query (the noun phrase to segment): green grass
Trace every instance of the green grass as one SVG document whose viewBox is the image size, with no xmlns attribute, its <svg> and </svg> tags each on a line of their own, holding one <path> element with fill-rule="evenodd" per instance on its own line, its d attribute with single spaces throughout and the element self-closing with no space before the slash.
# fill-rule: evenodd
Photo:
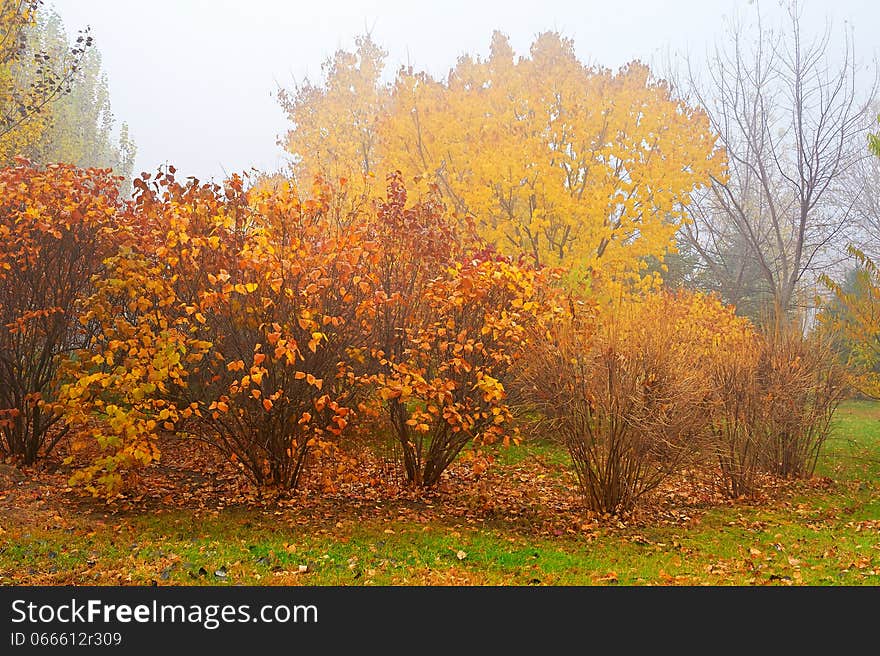
<svg viewBox="0 0 880 656">
<path fill-rule="evenodd" d="M 512 444 L 507 447 L 498 446 L 493 449 L 493 454 L 500 465 L 507 466 L 518 465 L 530 461 L 535 461 L 549 465 L 564 467 L 568 465 L 569 458 L 564 448 L 545 440 L 537 440 L 521 443 L 517 445 Z"/>
<path fill-rule="evenodd" d="M 803 483 L 763 502 L 742 502 L 704 508 L 684 523 L 649 523 L 627 527 L 611 521 L 548 535 L 502 519 L 481 519 L 444 512 L 442 498 L 429 506 L 379 502 L 353 513 L 342 503 L 322 509 L 320 517 L 288 508 L 172 509 L 148 513 L 81 513 L 80 506 L 36 522 L 9 522 L 0 534 L 0 583 L 194 584 L 379 585 L 419 584 L 546 585 L 739 584 L 880 585 L 880 403 L 853 401 L 842 405 L 816 475 L 833 478 L 832 484 Z M 498 467 L 516 467 L 536 456 L 550 465 L 565 464 L 565 454 L 551 444 L 527 444 L 500 452 Z"/>
<path fill-rule="evenodd" d="M 880 479 L 880 403 L 873 401 L 847 401 L 839 408 L 834 419 L 834 431 L 825 446 L 822 457 L 817 466 L 817 474 L 829 476 L 838 480 L 861 480 L 870 481 Z"/>
</svg>

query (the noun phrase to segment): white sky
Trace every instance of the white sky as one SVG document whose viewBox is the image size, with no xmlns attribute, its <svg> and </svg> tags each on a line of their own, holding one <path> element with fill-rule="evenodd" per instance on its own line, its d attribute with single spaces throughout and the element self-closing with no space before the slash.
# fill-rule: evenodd
<svg viewBox="0 0 880 656">
<path fill-rule="evenodd" d="M 463 52 L 486 54 L 493 29 L 507 33 L 516 52 L 524 55 L 536 34 L 554 29 L 573 39 L 581 61 L 616 68 L 635 58 L 658 63 L 665 53 L 688 50 L 700 58 L 720 31 L 722 16 L 753 10 L 750 0 L 506 0 L 446 0 L 430 2 L 422 0 L 305 0 L 45 0 L 59 12 L 70 35 L 89 24 L 109 79 L 112 106 L 118 121 L 126 121 L 139 149 L 134 173 L 173 163 L 183 175 L 194 175 L 204 180 L 253 167 L 265 171 L 279 170 L 286 160 L 276 141 L 290 126 L 274 95 L 279 84 L 290 89 L 294 79 L 320 79 L 320 63 L 338 48 L 353 49 L 355 36 L 370 28 L 375 40 L 389 52 L 388 65 L 392 72 L 404 62 L 442 76 Z M 857 57 L 867 64 L 878 55 L 877 28 L 880 23 L 880 2 L 873 0 L 805 0 L 803 24 L 807 32 L 820 32 L 829 18 L 838 37 L 845 25 L 853 27 Z M 778 0 L 758 0 L 766 19 L 780 15 Z"/>
</svg>

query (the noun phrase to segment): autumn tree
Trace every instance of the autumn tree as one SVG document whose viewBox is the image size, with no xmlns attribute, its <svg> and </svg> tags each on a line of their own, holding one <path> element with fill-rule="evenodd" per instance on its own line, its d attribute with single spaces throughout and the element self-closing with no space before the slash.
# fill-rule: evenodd
<svg viewBox="0 0 880 656">
<path fill-rule="evenodd" d="M 124 122 L 120 127 L 118 141 L 115 136 L 116 122 L 111 107 L 106 73 L 102 69 L 101 53 L 96 47 L 91 47 L 84 54 L 70 80 L 69 91 L 58 98 L 45 110 L 42 117 L 45 127 L 39 139 L 29 144 L 21 153 L 36 163 L 64 162 L 80 167 L 110 168 L 123 179 L 122 196 L 130 196 L 132 171 L 136 147 L 128 132 L 128 127 Z M 43 11 L 28 31 L 28 50 L 44 52 L 54 60 L 62 60 L 68 48 L 68 39 L 61 18 L 54 12 Z"/>
<path fill-rule="evenodd" d="M 880 398 L 880 271 L 873 259 L 855 247 L 850 245 L 849 254 L 857 263 L 848 285 L 844 285 L 826 275 L 821 277 L 823 283 L 834 295 L 824 306 L 819 318 L 826 331 L 842 343 L 845 361 L 852 372 L 852 384 L 860 393 L 872 398 Z"/>
<path fill-rule="evenodd" d="M 402 450 L 404 470 L 409 481 L 417 483 L 422 480 L 423 457 L 419 447 L 424 440 L 421 432 L 416 433 L 418 443 L 410 438 L 410 408 L 413 389 L 402 370 L 412 350 L 412 332 L 428 315 L 428 301 L 426 290 L 431 281 L 442 277 L 446 268 L 463 251 L 460 235 L 448 221 L 438 194 L 407 207 L 407 191 L 400 174 L 389 176 L 386 199 L 377 206 L 376 221 L 372 223 L 373 238 L 377 242 L 379 256 L 375 264 L 377 287 L 374 305 L 375 316 L 372 322 L 373 345 L 369 353 L 371 362 L 366 379 L 372 384 L 378 384 L 387 419 Z"/>
<path fill-rule="evenodd" d="M 306 79 L 291 91 L 279 89 L 278 97 L 293 126 L 280 144 L 295 156 L 292 171 L 294 179 L 308 186 L 316 174 L 331 182 L 345 177 L 351 180 L 357 192 L 374 186 L 381 191 L 383 178 L 376 179 L 380 158 L 378 125 L 385 113 L 389 97 L 381 79 L 386 53 L 372 39 L 368 33 L 356 38 L 356 48 L 353 53 L 340 50 L 322 64 L 322 85 Z"/>
<path fill-rule="evenodd" d="M 445 201 L 460 217 L 475 216 L 478 233 L 505 255 L 529 254 L 540 264 L 573 265 L 581 271 L 604 271 L 618 278 L 638 280 L 647 269 L 649 256 L 661 259 L 674 245 L 675 232 L 684 217 L 681 207 L 696 188 L 721 172 L 722 159 L 702 111 L 675 100 L 666 83 L 653 77 L 647 67 L 635 61 L 616 73 L 583 65 L 575 55 L 573 42 L 553 32 L 538 36 L 528 57 L 516 58 L 505 36 L 495 33 L 488 58 L 463 56 L 445 80 L 407 68 L 400 70 L 392 87 L 381 84 L 382 52 L 361 39 L 357 55 L 338 54 L 332 66 L 326 67 L 323 86 L 303 88 L 288 108 L 293 124 L 287 147 L 298 154 L 312 148 L 319 162 L 341 155 L 352 169 L 327 168 L 333 174 L 373 180 L 400 168 L 412 193 L 424 193 L 432 184 L 439 188 Z"/>
<path fill-rule="evenodd" d="M 728 301 L 751 290 L 758 291 L 765 307 L 775 308 L 785 316 L 799 302 L 798 293 L 828 265 L 854 219 L 855 200 L 842 189 L 846 174 L 866 156 L 864 146 L 867 112 L 873 89 L 860 93 L 852 41 L 848 37 L 834 45 L 830 29 L 814 39 L 803 33 L 800 8 L 795 2 L 787 7 L 787 23 L 778 29 L 765 27 L 758 12 L 754 39 L 739 21 L 730 23 L 724 43 L 717 45 L 704 80 L 692 66 L 687 86 L 708 113 L 711 124 L 728 156 L 728 167 L 725 176 L 712 175 L 712 187 L 696 196 L 689 209 L 694 221 L 684 225 L 684 234 L 715 278 L 732 281 L 733 294 L 725 294 Z"/>
<path fill-rule="evenodd" d="M 821 276 L 821 282 L 833 295 L 823 306 L 819 316 L 821 327 L 836 340 L 838 349 L 842 354 L 853 375 L 853 385 L 860 393 L 873 398 L 880 398 L 880 271 L 874 258 L 863 250 L 852 244 L 846 249 L 856 264 L 842 284 L 827 274 Z M 875 156 L 869 159 L 868 171 L 878 172 L 877 162 L 880 157 L 880 139 L 877 135 L 868 134 L 868 150 Z M 878 181 L 876 176 L 874 180 L 862 180 L 865 197 L 875 202 L 877 189 L 871 186 Z M 875 211 L 878 205 L 871 203 L 868 208 Z M 870 211 L 862 216 L 870 217 Z M 876 247 L 874 243 L 869 241 L 870 245 Z"/>
<path fill-rule="evenodd" d="M 0 163 L 11 164 L 14 158 L 40 139 L 48 123 L 47 112 L 51 103 L 70 91 L 73 79 L 92 44 L 92 38 L 86 30 L 78 34 L 73 45 L 53 54 L 36 47 L 29 37 L 37 22 L 43 0 L 2 0 L 0 7 Z"/>
<path fill-rule="evenodd" d="M 93 287 L 92 277 L 102 269 L 102 260 L 113 252 L 113 235 L 121 210 L 117 194 L 117 180 L 104 170 L 82 170 L 66 165 L 51 165 L 42 170 L 23 163 L 15 167 L 0 169 L 0 452 L 31 463 L 51 450 L 71 426 L 63 416 L 60 390 L 65 381 L 59 371 L 63 358 L 88 343 L 90 326 L 78 323 L 79 303 L 89 295 Z"/>
</svg>

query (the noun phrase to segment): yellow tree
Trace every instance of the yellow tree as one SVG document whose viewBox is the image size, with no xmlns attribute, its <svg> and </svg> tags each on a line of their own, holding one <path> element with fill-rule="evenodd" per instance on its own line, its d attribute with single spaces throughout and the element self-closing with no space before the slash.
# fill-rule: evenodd
<svg viewBox="0 0 880 656">
<path fill-rule="evenodd" d="M 380 79 L 387 53 L 374 43 L 368 34 L 356 39 L 356 51 L 352 53 L 340 50 L 322 64 L 323 84 L 318 86 L 307 80 L 292 92 L 280 90 L 279 99 L 294 126 L 282 142 L 286 149 L 294 155 L 293 174 L 304 187 L 309 186 L 316 175 L 332 181 L 345 178 L 362 184 L 352 186 L 362 192 L 364 184 L 372 185 L 377 167 L 378 151 L 377 124 L 383 114 L 388 92 L 382 87 Z M 380 188 L 384 186 L 384 177 L 379 179 Z"/>
<path fill-rule="evenodd" d="M 870 397 L 880 399 L 880 269 L 877 262 L 855 246 L 849 245 L 848 252 L 856 261 L 856 267 L 843 285 L 824 273 L 819 279 L 834 295 L 833 299 L 826 303 L 819 317 L 825 329 L 834 334 L 838 341 L 839 349 L 847 353 L 847 363 L 853 371 L 853 385 L 863 394 Z M 869 134 L 869 150 L 880 158 L 880 135 Z"/>
<path fill-rule="evenodd" d="M 854 246 L 849 246 L 849 254 L 856 260 L 857 266 L 845 286 L 825 275 L 820 278 L 834 295 L 832 301 L 826 304 L 820 317 L 824 327 L 836 337 L 841 351 L 846 353 L 847 365 L 851 368 L 853 385 L 860 393 L 873 398 L 880 398 L 880 269 L 875 261 Z"/>
<path fill-rule="evenodd" d="M 0 0 L 0 164 L 9 165 L 16 156 L 24 152 L 41 139 L 51 122 L 47 109 L 54 100 L 68 92 L 84 56 L 92 44 L 92 38 L 83 32 L 78 35 L 73 46 L 60 53 L 50 53 L 32 47 L 31 33 L 35 28 L 42 0 Z"/>
<path fill-rule="evenodd" d="M 463 56 L 443 81 L 407 67 L 400 70 L 391 88 L 376 84 L 364 98 L 354 99 L 348 67 L 337 73 L 329 70 L 323 89 L 312 89 L 310 98 L 303 97 L 288 146 L 308 143 L 317 159 L 327 158 L 326 143 L 337 152 L 355 153 L 365 134 L 370 134 L 370 160 L 361 173 L 375 172 L 377 179 L 398 168 L 408 180 L 437 185 L 458 215 L 474 215 L 481 236 L 507 254 L 526 253 L 542 264 L 561 265 L 622 280 L 641 280 L 652 257 L 660 259 L 674 246 L 674 235 L 685 217 L 682 208 L 693 190 L 723 172 L 723 161 L 704 113 L 675 99 L 667 83 L 654 78 L 646 66 L 634 62 L 616 73 L 583 65 L 577 58 L 572 41 L 552 32 L 538 36 L 527 57 L 516 57 L 505 35 L 494 33 L 488 58 Z M 323 142 L 311 137 L 312 127 L 301 128 L 297 118 L 308 108 L 310 119 L 322 115 Z M 377 113 L 367 132 L 353 119 L 355 107 Z M 370 82 L 362 72 L 358 81 Z M 363 54 L 350 60 L 365 61 Z"/>
<path fill-rule="evenodd" d="M 102 69 L 101 52 L 94 47 L 87 50 L 70 82 L 70 91 L 54 101 L 40 115 L 41 123 L 48 123 L 44 132 L 20 149 L 20 153 L 35 163 L 64 162 L 80 167 L 112 168 L 115 175 L 123 176 L 123 197 L 130 196 L 130 182 L 136 147 L 130 137 L 126 123 L 121 124 L 119 142 L 115 143 L 114 134 L 116 121 L 112 111 L 107 75 Z M 65 25 L 56 11 L 41 11 L 38 21 L 29 31 L 28 47 L 31 52 L 42 51 L 57 61 L 62 61 L 69 47 Z"/>
<path fill-rule="evenodd" d="M 36 16 L 37 2 L 29 0 L 1 0 L 0 5 L 0 162 L 9 164 L 14 156 L 28 143 L 34 141 L 46 126 L 41 121 L 25 121 L 28 114 L 21 90 L 16 68 L 23 58 L 26 50 L 27 28 L 35 22 Z"/>
</svg>

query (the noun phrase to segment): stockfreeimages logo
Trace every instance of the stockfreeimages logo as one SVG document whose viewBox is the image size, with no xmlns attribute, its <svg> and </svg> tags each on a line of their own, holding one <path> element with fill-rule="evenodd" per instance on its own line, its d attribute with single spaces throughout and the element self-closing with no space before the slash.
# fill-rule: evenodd
<svg viewBox="0 0 880 656">
<path fill-rule="evenodd" d="M 98 599 L 79 601 L 75 599 L 62 603 L 35 603 L 19 598 L 11 603 L 12 624 L 27 623 L 31 625 L 60 623 L 85 625 L 99 622 L 104 624 L 157 623 L 198 624 L 208 630 L 214 630 L 225 624 L 256 622 L 267 623 L 318 623 L 318 610 L 314 604 L 267 604 L 255 609 L 248 604 L 161 604 L 154 600 L 149 604 L 110 604 Z"/>
</svg>

